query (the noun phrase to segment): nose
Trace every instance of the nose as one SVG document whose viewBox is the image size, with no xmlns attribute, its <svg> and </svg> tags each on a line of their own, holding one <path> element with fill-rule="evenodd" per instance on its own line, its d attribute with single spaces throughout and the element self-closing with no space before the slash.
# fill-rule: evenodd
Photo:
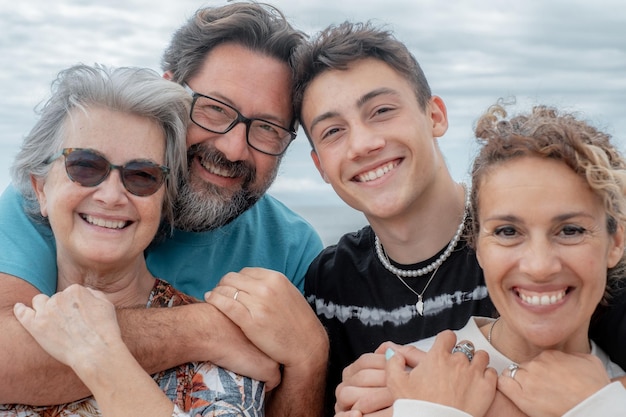
<svg viewBox="0 0 626 417">
<path fill-rule="evenodd" d="M 116 205 L 121 204 L 128 200 L 128 192 L 123 185 L 120 172 L 118 169 L 112 169 L 107 178 L 95 187 L 96 189 L 93 195 L 96 200 L 108 205 Z"/>
<path fill-rule="evenodd" d="M 526 274 L 532 279 L 536 281 L 543 281 L 548 279 L 554 274 L 559 272 L 562 267 L 557 249 L 551 243 L 548 238 L 532 238 L 523 247 L 520 255 L 521 257 L 519 263 L 520 271 Z"/>
<path fill-rule="evenodd" d="M 217 136 L 214 142 L 214 146 L 226 156 L 232 162 L 245 160 L 249 157 L 250 149 L 247 142 L 247 126 L 244 122 L 240 122 L 226 133 Z"/>
<path fill-rule="evenodd" d="M 349 159 L 355 160 L 361 157 L 364 157 L 376 152 L 384 147 L 386 142 L 383 136 L 378 132 L 374 131 L 366 126 L 360 124 L 358 125 L 353 125 L 350 130 L 348 139 L 349 143 L 347 155 Z"/>
</svg>

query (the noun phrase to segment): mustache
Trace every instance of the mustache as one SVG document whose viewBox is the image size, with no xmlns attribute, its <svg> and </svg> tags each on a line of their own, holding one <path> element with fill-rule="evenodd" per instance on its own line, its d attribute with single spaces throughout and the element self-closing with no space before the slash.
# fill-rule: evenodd
<svg viewBox="0 0 626 417">
<path fill-rule="evenodd" d="M 187 154 L 188 161 L 190 164 L 193 158 L 198 157 L 203 164 L 208 164 L 213 165 L 227 172 L 232 177 L 244 178 L 244 184 L 249 184 L 254 182 L 256 178 L 256 167 L 246 161 L 230 161 L 223 153 L 216 149 L 202 144 L 195 144 L 188 149 Z"/>
</svg>

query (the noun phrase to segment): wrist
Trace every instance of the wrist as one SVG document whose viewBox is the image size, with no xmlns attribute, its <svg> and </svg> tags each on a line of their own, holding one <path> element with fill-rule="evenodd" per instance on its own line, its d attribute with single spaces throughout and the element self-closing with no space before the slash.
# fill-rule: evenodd
<svg viewBox="0 0 626 417">
<path fill-rule="evenodd" d="M 321 370 L 325 374 L 329 357 L 329 349 L 330 349 L 328 337 L 326 332 L 320 325 L 321 331 L 316 332 L 315 338 L 307 339 L 307 350 L 303 350 L 304 355 L 297 358 L 292 362 L 284 365 L 285 373 L 289 371 L 297 370 L 298 374 L 303 375 L 319 375 Z"/>
</svg>

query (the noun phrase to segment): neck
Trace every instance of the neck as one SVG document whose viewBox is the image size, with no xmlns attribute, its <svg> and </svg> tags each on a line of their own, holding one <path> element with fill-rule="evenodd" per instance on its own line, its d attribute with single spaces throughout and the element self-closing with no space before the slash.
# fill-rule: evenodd
<svg viewBox="0 0 626 417">
<path fill-rule="evenodd" d="M 146 304 L 154 284 L 154 278 L 148 270 L 143 257 L 134 263 L 123 267 L 117 266 L 113 267 L 101 265 L 97 266 L 91 265 L 85 267 L 75 264 L 70 264 L 58 259 L 58 273 L 57 292 L 61 291 L 73 284 L 79 284 L 103 292 L 109 301 L 118 307 L 129 307 Z"/>
<path fill-rule="evenodd" d="M 505 356 L 516 363 L 519 363 L 531 360 L 545 350 L 554 350 L 569 353 L 583 353 L 588 354 L 592 351 L 589 339 L 587 335 L 588 329 L 588 325 L 576 333 L 556 343 L 548 345 L 543 345 L 535 343 L 525 336 L 518 333 L 513 326 L 510 326 L 505 318 L 500 318 L 495 321 L 484 326 L 480 329 L 483 334 L 490 342 L 493 347 Z M 536 338 L 539 340 L 546 340 L 539 334 Z"/>
<path fill-rule="evenodd" d="M 420 195 L 419 204 L 415 204 L 407 214 L 393 218 L 379 219 L 368 219 L 372 228 L 379 239 L 388 257 L 400 264 L 414 264 L 429 259 L 437 253 L 451 241 L 456 233 L 465 211 L 465 191 L 462 185 L 452 181 Z"/>
</svg>

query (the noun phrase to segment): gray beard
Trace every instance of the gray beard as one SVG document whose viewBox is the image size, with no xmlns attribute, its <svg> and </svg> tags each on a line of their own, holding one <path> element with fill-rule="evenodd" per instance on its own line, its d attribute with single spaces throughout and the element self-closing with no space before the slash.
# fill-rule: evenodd
<svg viewBox="0 0 626 417">
<path fill-rule="evenodd" d="M 256 203 L 266 190 L 265 188 L 259 192 L 254 192 L 244 189 L 239 190 L 231 196 L 225 196 L 218 187 L 212 184 L 203 184 L 203 189 L 199 191 L 194 191 L 190 183 L 186 182 L 180 188 L 175 207 L 176 207 L 174 226 L 180 230 L 192 232 L 201 232 L 216 229 L 229 223 Z"/>
<path fill-rule="evenodd" d="M 255 182 L 256 173 L 251 173 L 250 177 L 242 184 L 241 189 L 234 192 L 223 189 L 213 184 L 187 177 L 181 181 L 175 205 L 175 215 L 174 226 L 178 229 L 190 232 L 200 232 L 214 230 L 229 223 L 250 208 L 262 197 L 273 182 L 277 174 L 280 163 L 280 158 L 264 182 L 254 189 L 250 186 Z"/>
</svg>

